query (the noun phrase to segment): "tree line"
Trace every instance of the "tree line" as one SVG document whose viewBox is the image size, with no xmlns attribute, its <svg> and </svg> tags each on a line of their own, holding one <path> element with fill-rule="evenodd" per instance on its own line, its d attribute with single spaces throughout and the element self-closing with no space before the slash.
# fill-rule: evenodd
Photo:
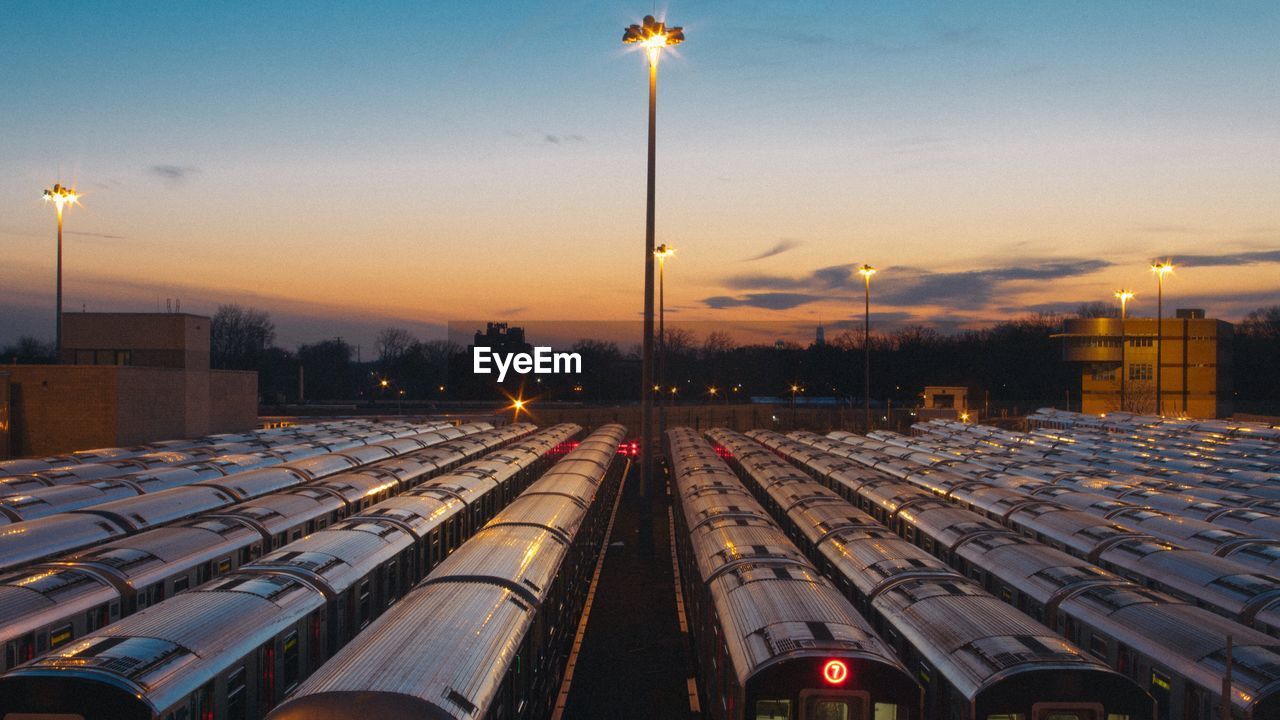
<svg viewBox="0 0 1280 720">
<path fill-rule="evenodd" d="M 610 340 L 580 339 L 569 349 L 582 355 L 581 374 L 510 377 L 502 385 L 470 373 L 470 356 L 465 347 L 446 340 L 421 340 L 402 328 L 382 329 L 370 359 L 358 357 L 353 346 L 337 337 L 286 349 L 276 345 L 275 326 L 267 312 L 235 305 L 221 305 L 211 319 L 211 365 L 216 369 L 257 370 L 263 403 L 280 404 L 305 400 L 373 403 L 465 401 L 491 401 L 521 394 L 551 401 L 612 405 L 636 402 L 640 375 L 639 345 L 625 348 Z M 990 327 L 945 334 L 925 325 L 913 325 L 870 336 L 871 396 L 874 405 L 915 406 L 925 385 L 967 386 L 973 391 L 971 402 L 997 410 L 1020 411 L 1044 405 L 1079 407 L 1080 367 L 1063 362 L 1060 342 L 1049 336 L 1061 330 L 1063 315 L 1037 314 L 998 323 Z M 663 395 L 670 403 L 748 402 L 751 397 L 769 396 L 789 400 L 795 386 L 797 398 L 829 397 L 856 407 L 863 403 L 863 333 L 843 331 L 824 344 L 737 345 L 726 333 L 712 332 L 701 338 L 682 328 L 667 331 Z M 1280 416 L 1280 305 L 1256 309 L 1236 325 L 1233 339 L 1235 406 L 1238 411 Z M 0 352 L 6 362 L 52 362 L 53 345 L 25 336 Z M 1099 304 L 1078 309 L 1076 316 L 1098 316 L 1112 312 Z"/>
</svg>

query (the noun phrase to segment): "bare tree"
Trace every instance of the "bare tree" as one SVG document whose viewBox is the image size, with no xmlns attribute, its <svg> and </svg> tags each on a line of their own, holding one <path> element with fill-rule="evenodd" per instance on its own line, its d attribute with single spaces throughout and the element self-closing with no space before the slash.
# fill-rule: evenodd
<svg viewBox="0 0 1280 720">
<path fill-rule="evenodd" d="M 393 363 L 402 358 L 408 353 L 416 341 L 407 330 L 400 328 L 385 328 L 379 332 L 376 341 L 376 347 L 380 362 L 384 365 Z"/>
<path fill-rule="evenodd" d="M 30 364 L 45 364 L 54 362 L 56 353 L 53 343 L 43 341 L 31 336 L 21 336 L 14 345 L 8 346 L 0 352 L 0 356 L 13 362 L 18 362 Z"/>
<path fill-rule="evenodd" d="M 1119 317 L 1119 309 L 1111 303 L 1099 301 L 1081 303 L 1076 310 L 1076 316 L 1080 318 L 1112 318 Z"/>
<path fill-rule="evenodd" d="M 737 346 L 732 337 L 729 333 L 722 331 L 714 331 L 709 334 L 704 342 L 702 349 L 703 356 L 708 359 L 715 358 L 726 352 L 734 349 Z"/>
<path fill-rule="evenodd" d="M 671 354 L 680 354 L 693 348 L 695 343 L 695 337 L 694 333 L 686 329 L 680 328 L 667 328 L 665 332 L 665 341 L 666 351 Z"/>
<path fill-rule="evenodd" d="M 275 327 L 267 313 L 250 307 L 246 308 L 236 304 L 225 304 L 220 306 L 211 319 L 210 334 L 211 363 L 213 367 L 225 369 L 257 369 L 265 352 L 275 340 Z"/>
</svg>

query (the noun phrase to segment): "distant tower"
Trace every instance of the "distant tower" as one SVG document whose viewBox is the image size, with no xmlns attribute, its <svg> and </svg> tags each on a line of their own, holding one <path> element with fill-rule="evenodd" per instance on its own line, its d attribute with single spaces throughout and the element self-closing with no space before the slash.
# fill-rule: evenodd
<svg viewBox="0 0 1280 720">
<path fill-rule="evenodd" d="M 821 347 L 825 345 L 825 329 L 820 320 L 819 321 L 816 331 L 816 338 L 815 342 L 817 346 Z"/>
</svg>

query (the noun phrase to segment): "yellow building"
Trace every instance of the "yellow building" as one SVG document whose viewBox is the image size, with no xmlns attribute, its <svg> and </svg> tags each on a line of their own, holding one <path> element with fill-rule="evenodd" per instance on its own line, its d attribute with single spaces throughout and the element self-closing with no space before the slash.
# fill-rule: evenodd
<svg viewBox="0 0 1280 720">
<path fill-rule="evenodd" d="M 1064 361 L 1082 363 L 1081 388 L 1082 412 L 1098 414 L 1120 410 L 1142 413 L 1157 413 L 1155 372 L 1158 349 L 1160 358 L 1160 414 L 1208 419 L 1231 415 L 1231 362 L 1233 327 L 1229 322 L 1205 318 L 1201 310 L 1178 310 L 1175 317 L 1163 319 L 1159 340 L 1155 318 L 1092 318 L 1067 320 L 1062 335 Z"/>
</svg>

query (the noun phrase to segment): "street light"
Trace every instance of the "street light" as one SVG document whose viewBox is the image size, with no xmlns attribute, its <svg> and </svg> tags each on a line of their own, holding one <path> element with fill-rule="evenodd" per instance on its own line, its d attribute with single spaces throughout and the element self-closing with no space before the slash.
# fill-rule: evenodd
<svg viewBox="0 0 1280 720">
<path fill-rule="evenodd" d="M 653 399 L 653 331 L 654 281 L 653 262 L 655 227 L 656 106 L 658 64 L 663 48 L 683 42 L 684 36 L 681 27 L 666 28 L 665 22 L 656 21 L 652 16 L 645 16 L 641 25 L 633 24 L 626 28 L 622 39 L 625 44 L 634 44 L 644 49 L 648 59 L 649 75 L 647 183 L 644 308 L 641 387 L 642 391 L 641 432 L 642 440 L 640 496 L 647 501 L 653 477 L 653 432 L 652 421 Z"/>
<path fill-rule="evenodd" d="M 59 184 L 55 184 L 52 189 L 45 189 L 42 196 L 46 203 L 54 203 L 57 215 L 57 248 L 56 271 L 56 312 L 55 335 L 56 356 L 61 362 L 62 337 L 62 276 L 63 216 L 65 207 L 78 204 L 79 197 L 75 189 L 64 187 Z"/>
<path fill-rule="evenodd" d="M 665 243 L 654 249 L 654 256 L 658 259 L 659 277 L 659 327 L 658 331 L 659 345 L 658 378 L 658 384 L 665 383 L 666 351 L 665 322 L 665 309 L 664 274 L 665 260 L 674 254 L 675 250 Z M 665 410 L 668 403 L 666 400 L 659 400 L 659 437 L 663 437 L 666 429 L 666 415 Z"/>
<path fill-rule="evenodd" d="M 1162 262 L 1152 262 L 1151 269 L 1157 278 L 1158 290 L 1157 321 L 1156 360 L 1155 368 L 1156 390 L 1156 416 L 1163 416 L 1162 379 L 1162 298 L 1163 280 L 1166 274 L 1172 272 L 1174 266 L 1171 260 L 1167 259 Z"/>
<path fill-rule="evenodd" d="M 868 264 L 864 264 L 856 270 L 864 279 L 864 401 L 866 432 L 871 430 L 870 390 L 869 373 L 869 357 L 870 353 L 869 336 L 869 288 L 871 276 L 876 273 L 876 269 Z"/>
<path fill-rule="evenodd" d="M 798 392 L 802 392 L 803 388 L 796 384 L 792 384 L 790 387 L 791 393 L 792 428 L 794 431 L 796 424 L 796 396 Z"/>
<path fill-rule="evenodd" d="M 1121 302 L 1121 356 L 1120 379 L 1120 409 L 1123 411 L 1127 409 L 1126 386 L 1126 378 L 1127 370 L 1125 359 L 1127 340 L 1126 327 L 1125 323 L 1127 318 L 1127 302 L 1135 297 L 1135 293 L 1124 289 L 1119 289 L 1113 294 Z"/>
</svg>

